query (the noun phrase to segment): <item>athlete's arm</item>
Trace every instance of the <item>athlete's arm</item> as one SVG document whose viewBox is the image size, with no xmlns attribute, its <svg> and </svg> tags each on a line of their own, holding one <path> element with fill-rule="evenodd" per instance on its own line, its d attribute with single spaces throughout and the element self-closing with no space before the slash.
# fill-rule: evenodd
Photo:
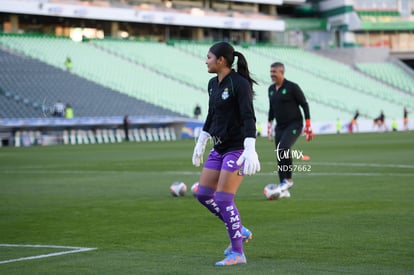
<svg viewBox="0 0 414 275">
<path fill-rule="evenodd" d="M 274 114 L 271 102 L 270 96 L 271 88 L 269 87 L 268 91 L 269 105 L 268 118 L 267 133 L 268 139 L 272 139 L 272 123 L 274 119 Z"/>
<path fill-rule="evenodd" d="M 244 134 L 244 151 L 236 162 L 238 166 L 244 163 L 243 173 L 247 175 L 252 175 L 259 171 L 260 171 L 260 163 L 255 149 L 256 125 L 256 120 L 253 105 L 253 94 L 249 84 L 246 82 L 242 82 L 242 84 L 236 92 L 241 118 L 243 122 Z"/>
<path fill-rule="evenodd" d="M 302 109 L 304 113 L 305 120 L 308 119 L 310 119 L 310 115 L 309 106 L 304 94 L 300 87 L 296 84 L 294 86 L 293 92 L 296 100 L 299 106 L 301 106 Z"/>
<path fill-rule="evenodd" d="M 239 84 L 236 88 L 236 93 L 241 119 L 243 123 L 244 137 L 249 137 L 256 138 L 256 119 L 253 104 L 253 93 L 247 81 Z"/>
<path fill-rule="evenodd" d="M 212 113 L 213 107 L 211 105 L 211 100 L 209 95 L 209 104 L 208 113 L 203 127 L 203 131 L 208 132 L 211 124 L 212 118 Z M 212 80 L 210 80 L 208 86 L 208 92 L 210 96 L 210 92 L 211 84 L 210 84 Z"/>
</svg>

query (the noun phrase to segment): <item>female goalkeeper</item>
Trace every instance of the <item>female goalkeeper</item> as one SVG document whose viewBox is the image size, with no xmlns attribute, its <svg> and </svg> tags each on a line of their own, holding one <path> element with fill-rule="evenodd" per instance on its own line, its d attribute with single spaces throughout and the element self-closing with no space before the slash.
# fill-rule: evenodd
<svg viewBox="0 0 414 275">
<path fill-rule="evenodd" d="M 197 198 L 202 205 L 224 222 L 230 239 L 230 244 L 224 252 L 225 258 L 221 261 L 217 262 L 216 266 L 234 265 L 247 263 L 243 250 L 243 241 L 247 242 L 252 237 L 252 233 L 247 229 L 243 227 L 238 210 L 234 202 L 235 195 L 242 181 L 244 174 L 251 175 L 260 171 L 260 165 L 255 148 L 256 122 L 253 104 L 253 92 L 252 87 L 255 82 L 251 77 L 245 57 L 226 42 L 220 42 L 210 47 L 206 61 L 208 72 L 217 74 L 208 82 L 209 105 L 208 114 L 202 131 L 195 146 L 192 161 L 193 165 L 198 167 L 203 161 L 203 155 L 207 141 L 211 138 L 213 145 L 200 176 Z M 231 68 L 236 57 L 237 59 L 237 72 Z"/>
</svg>

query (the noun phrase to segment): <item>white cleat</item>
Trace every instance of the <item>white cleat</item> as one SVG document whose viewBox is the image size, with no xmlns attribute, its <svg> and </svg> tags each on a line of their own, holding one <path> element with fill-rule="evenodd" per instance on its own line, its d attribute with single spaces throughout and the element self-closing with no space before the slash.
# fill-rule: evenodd
<svg viewBox="0 0 414 275">
<path fill-rule="evenodd" d="M 291 196 L 289 191 L 288 190 L 284 190 L 282 191 L 281 192 L 279 198 L 290 198 Z"/>
<path fill-rule="evenodd" d="M 289 181 L 285 179 L 278 185 L 278 189 L 279 188 L 281 189 L 279 190 L 286 191 L 292 187 L 294 183 L 292 182 L 294 181 Z"/>
</svg>

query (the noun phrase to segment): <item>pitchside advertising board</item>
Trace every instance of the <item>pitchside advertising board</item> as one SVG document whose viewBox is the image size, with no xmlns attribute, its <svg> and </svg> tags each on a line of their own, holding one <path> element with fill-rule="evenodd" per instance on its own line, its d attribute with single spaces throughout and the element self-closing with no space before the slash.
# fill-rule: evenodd
<svg viewBox="0 0 414 275">
<path fill-rule="evenodd" d="M 182 129 L 181 136 L 184 139 L 198 137 L 203 127 L 203 123 L 198 121 L 191 121 L 193 122 L 188 122 L 184 125 Z"/>
<path fill-rule="evenodd" d="M 0 119 L 0 137 L 1 141 L 0 146 L 12 146 L 16 143 L 17 133 L 19 133 L 19 146 L 44 145 L 49 145 L 61 143 L 58 134 L 65 130 L 90 130 L 94 131 L 97 129 L 122 129 L 122 125 L 123 117 L 108 117 L 106 118 L 77 118 L 73 119 L 55 118 L 19 119 Z M 349 121 L 338 121 L 312 122 L 312 127 L 313 131 L 316 135 L 329 134 L 343 134 L 356 133 L 379 132 L 414 130 L 414 121 L 410 121 L 406 127 L 401 119 L 389 119 L 382 125 L 374 124 L 373 120 L 358 120 L 357 124 L 352 125 Z M 144 129 L 149 128 L 156 129 L 166 127 L 172 130 L 178 139 L 192 139 L 197 138 L 202 130 L 204 122 L 192 119 L 179 117 L 174 118 L 170 117 L 149 117 L 145 118 L 139 117 L 130 117 L 130 125 L 131 129 L 135 128 Z M 259 136 L 267 137 L 267 123 L 261 123 L 260 127 L 256 127 L 263 129 Z M 30 133 L 36 133 L 35 139 Z"/>
<path fill-rule="evenodd" d="M 393 127 L 397 131 L 402 131 L 406 130 L 402 119 L 391 119 L 385 120 L 383 125 L 374 124 L 373 120 L 366 120 L 358 120 L 356 124 L 352 125 L 350 121 L 318 121 L 312 122 L 312 128 L 313 132 L 317 135 L 326 134 L 334 134 L 341 133 L 339 134 L 356 133 L 380 132 L 393 131 Z M 193 138 L 198 136 L 203 126 L 203 122 L 187 122 L 183 127 L 181 137 L 185 139 L 186 138 Z M 407 128 L 410 130 L 414 130 L 414 121 L 409 121 Z M 261 123 L 261 129 L 267 129 L 267 123 Z M 267 136 L 267 130 L 262 132 L 260 136 Z"/>
</svg>

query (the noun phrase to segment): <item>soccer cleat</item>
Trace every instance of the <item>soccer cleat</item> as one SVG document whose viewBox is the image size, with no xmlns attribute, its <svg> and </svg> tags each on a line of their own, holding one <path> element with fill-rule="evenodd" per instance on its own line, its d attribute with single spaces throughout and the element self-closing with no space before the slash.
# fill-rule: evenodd
<svg viewBox="0 0 414 275">
<path fill-rule="evenodd" d="M 224 256 L 227 256 L 231 253 L 232 249 L 232 245 L 230 244 L 224 251 Z"/>
<path fill-rule="evenodd" d="M 285 179 L 278 185 L 278 187 L 283 193 L 283 191 L 287 191 L 289 189 L 293 186 L 293 181 L 289 181 Z"/>
<path fill-rule="evenodd" d="M 251 240 L 253 235 L 251 231 L 243 226 L 242 229 L 242 239 L 244 243 L 246 243 L 250 240 Z M 224 256 L 228 256 L 232 251 L 232 245 L 230 244 L 224 251 Z"/>
<path fill-rule="evenodd" d="M 221 261 L 217 262 L 216 262 L 215 266 L 227 266 L 241 264 L 246 264 L 247 262 L 246 258 L 244 254 L 236 253 L 238 252 L 231 251 L 229 255 Z"/>
<path fill-rule="evenodd" d="M 250 230 L 243 226 L 242 229 L 242 234 L 243 242 L 247 243 L 248 241 L 252 239 L 253 234 L 252 233 Z"/>
<path fill-rule="evenodd" d="M 291 196 L 289 191 L 287 190 L 285 190 L 281 192 L 279 198 L 290 198 L 290 196 Z"/>
</svg>

